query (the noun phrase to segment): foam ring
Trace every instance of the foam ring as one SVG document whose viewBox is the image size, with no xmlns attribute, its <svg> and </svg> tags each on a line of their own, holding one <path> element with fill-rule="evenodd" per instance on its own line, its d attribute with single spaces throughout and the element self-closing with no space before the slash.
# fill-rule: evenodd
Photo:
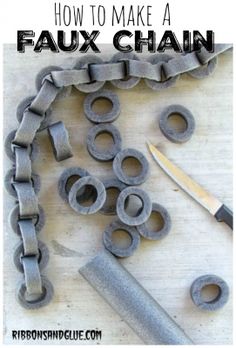
<svg viewBox="0 0 236 348">
<path fill-rule="evenodd" d="M 51 301 L 53 297 L 54 291 L 53 287 L 51 283 L 45 276 L 41 276 L 43 292 L 39 298 L 34 300 L 35 301 L 27 301 L 25 297 L 26 292 L 27 290 L 26 289 L 25 280 L 22 280 L 20 283 L 16 293 L 17 299 L 21 306 L 25 308 L 26 309 L 37 309 L 45 306 Z"/>
<path fill-rule="evenodd" d="M 4 146 L 5 152 L 8 157 L 11 161 L 15 162 L 15 159 L 14 146 L 12 146 L 12 141 L 14 140 L 15 136 L 16 130 L 14 130 L 10 132 L 5 139 Z M 30 154 L 30 158 L 32 162 L 35 160 L 39 152 L 39 148 L 38 144 L 35 139 L 32 144 L 31 144 L 29 148 Z"/>
<path fill-rule="evenodd" d="M 113 170 L 118 179 L 128 185 L 132 185 L 133 186 L 142 184 L 147 178 L 149 174 L 149 164 L 145 156 L 139 151 L 135 149 L 128 148 L 128 149 L 121 150 L 116 156 L 114 159 L 113 164 Z M 130 176 L 125 173 L 122 167 L 122 164 L 124 160 L 130 158 L 135 158 L 141 165 L 142 166 L 141 173 L 136 176 Z"/>
<path fill-rule="evenodd" d="M 127 187 L 121 192 L 119 196 L 118 195 L 116 210 L 117 208 L 117 214 L 120 220 L 124 223 L 130 226 L 137 226 L 142 224 L 146 222 L 150 216 L 151 214 L 152 208 L 152 204 L 150 199 L 147 193 L 141 189 L 136 187 Z M 142 209 L 139 210 L 136 216 L 130 216 L 126 211 L 126 205 L 125 205 L 127 197 L 128 197 L 132 195 L 137 196 L 142 202 Z"/>
<path fill-rule="evenodd" d="M 229 288 L 226 282 L 221 278 L 215 275 L 205 275 L 198 277 L 192 284 L 190 290 L 191 298 L 195 305 L 201 309 L 210 311 L 214 311 L 219 309 L 223 307 L 227 302 L 229 297 Z M 216 298 L 212 300 L 207 302 L 203 300 L 202 295 L 202 289 L 209 285 L 216 285 L 219 289 L 219 293 Z"/>
<path fill-rule="evenodd" d="M 170 231 L 171 227 L 171 220 L 170 216 L 168 212 L 162 205 L 156 203 L 152 203 L 152 212 L 156 212 L 160 214 L 162 219 L 163 219 L 163 225 L 161 229 L 157 231 L 150 231 L 147 226 L 147 223 L 142 224 L 138 226 L 137 225 L 137 229 L 141 236 L 142 236 L 147 239 L 154 240 L 158 240 L 162 239 L 167 236 Z"/>
<path fill-rule="evenodd" d="M 19 236 L 21 235 L 20 229 L 18 225 L 18 220 L 20 220 L 19 205 L 20 204 L 16 204 L 14 208 L 11 211 L 9 215 L 9 223 L 13 231 Z M 43 209 L 41 205 L 39 205 L 39 212 L 38 217 L 35 223 L 35 229 L 36 233 L 40 232 L 44 226 L 45 224 L 45 214 Z"/>
<path fill-rule="evenodd" d="M 78 180 L 73 184 L 69 193 L 69 203 L 73 210 L 79 213 L 84 215 L 96 213 L 97 212 L 101 209 L 105 202 L 106 198 L 106 191 L 104 186 L 102 182 L 96 178 L 91 176 L 86 176 Z M 82 203 L 78 201 L 78 191 L 82 188 L 86 188 L 87 185 L 93 187 L 96 192 L 96 197 L 94 197 L 94 202 L 89 206 L 85 206 L 81 204 Z"/>
<path fill-rule="evenodd" d="M 109 161 L 113 160 L 116 155 L 121 151 L 122 141 L 121 136 L 119 131 L 116 127 L 111 124 L 100 124 L 91 128 L 88 133 L 87 138 L 87 147 L 88 151 L 93 158 L 99 161 Z M 112 138 L 114 143 L 108 149 L 104 150 L 104 149 L 100 150 L 97 146 L 96 143 L 96 139 L 99 135 L 103 135 L 101 134 L 107 134 L 111 135 Z"/>
<path fill-rule="evenodd" d="M 110 81 L 114 86 L 119 88 L 122 89 L 129 89 L 134 87 L 139 83 L 140 79 L 141 78 L 135 77 L 129 77 L 129 78 L 125 80 L 119 79 L 121 80 L 114 80 Z M 127 60 L 135 60 L 139 61 L 139 59 L 137 55 L 133 53 L 128 53 L 118 52 L 111 58 L 111 62 L 114 63 Z"/>
<path fill-rule="evenodd" d="M 103 60 L 100 58 L 96 56 L 91 55 L 87 55 L 83 57 L 78 59 L 73 69 L 89 69 L 89 64 L 103 64 Z M 75 85 L 76 88 L 82 92 L 87 93 L 95 92 L 103 87 L 105 83 L 105 81 L 96 81 L 88 83 L 80 84 Z"/>
<path fill-rule="evenodd" d="M 114 205 L 108 205 L 106 202 L 108 199 L 109 193 L 109 189 L 116 189 L 119 193 L 128 186 L 126 186 L 126 185 L 116 178 L 113 178 L 109 179 L 103 180 L 103 183 L 106 190 L 106 200 L 102 208 L 101 208 L 99 212 L 105 215 L 116 215 L 116 201 Z M 126 206 L 128 205 L 128 201 L 127 199 Z"/>
<path fill-rule="evenodd" d="M 113 255 L 120 257 L 130 257 L 139 246 L 140 242 L 140 237 L 135 227 L 132 227 L 125 224 L 118 220 L 116 220 L 107 226 L 103 234 L 103 243 L 106 249 L 110 251 Z M 127 248 L 123 248 L 116 246 L 112 240 L 112 234 L 117 230 L 123 230 L 128 233 L 131 239 L 131 243 Z"/>
<path fill-rule="evenodd" d="M 46 76 L 51 74 L 50 73 L 53 71 L 63 71 L 64 69 L 60 67 L 56 66 L 49 66 L 45 67 L 41 70 L 40 70 L 36 76 L 36 78 L 35 82 L 37 91 L 39 91 L 40 90 Z M 56 100 L 68 97 L 69 96 L 70 96 L 72 90 L 72 86 L 68 86 L 66 87 L 62 87 L 61 90 L 57 95 L 55 99 Z"/>
<path fill-rule="evenodd" d="M 158 82 L 154 80 L 145 79 L 147 86 L 154 90 L 160 90 L 165 89 L 171 87 L 175 84 L 179 77 L 179 75 L 174 76 L 166 80 Z M 151 56 L 146 60 L 149 62 L 153 64 L 157 64 L 161 62 L 167 62 L 173 58 L 172 56 L 165 54 L 157 54 L 153 56 Z"/>
<path fill-rule="evenodd" d="M 38 251 L 39 251 L 38 255 L 34 255 L 39 257 L 38 258 L 39 269 L 42 270 L 45 268 L 48 263 L 49 259 L 49 251 L 46 245 L 46 244 L 41 241 L 38 241 Z M 17 244 L 17 245 L 14 252 L 13 259 L 15 266 L 19 272 L 23 273 L 24 271 L 23 266 L 20 258 L 24 256 L 24 251 L 23 242 L 21 242 Z"/>
<path fill-rule="evenodd" d="M 117 95 L 114 93 L 110 91 L 106 90 L 101 90 L 103 91 L 98 91 L 94 93 L 89 94 L 85 99 L 84 102 L 84 112 L 88 120 L 94 123 L 104 123 L 111 122 L 115 121 L 118 117 L 120 113 L 120 103 Z M 99 114 L 94 111 L 93 110 L 93 104 L 100 99 L 105 99 L 110 101 L 112 105 L 112 109 L 108 112 L 104 114 Z"/>
<path fill-rule="evenodd" d="M 14 181 L 15 173 L 15 169 L 13 168 L 9 170 L 8 170 L 5 176 L 4 181 L 4 185 L 7 192 L 12 196 L 16 198 L 17 198 L 17 194 L 15 189 L 13 185 Z M 33 189 L 34 187 L 35 194 L 38 194 L 40 190 L 41 187 L 41 183 L 40 176 L 36 174 L 31 174 L 31 178 Z"/>
<path fill-rule="evenodd" d="M 211 75 L 212 75 L 215 70 L 217 66 L 218 59 L 219 58 L 215 57 L 212 59 L 206 64 L 196 69 L 190 70 L 192 71 L 186 72 L 192 77 L 198 79 L 202 79 Z"/>
<path fill-rule="evenodd" d="M 69 191 L 67 188 L 68 182 L 72 177 L 76 177 L 77 179 L 78 180 L 85 176 L 89 176 L 90 174 L 88 171 L 80 167 L 72 167 L 64 170 L 61 175 L 58 181 L 58 191 L 60 196 L 65 202 L 69 203 L 68 199 Z M 82 194 L 79 199 L 85 200 L 90 199 L 93 194 L 93 190 L 86 190 L 86 193 Z"/>
<path fill-rule="evenodd" d="M 159 119 L 159 126 L 162 132 L 166 137 L 169 140 L 175 143 L 183 143 L 188 141 L 192 136 L 194 132 L 195 128 L 195 120 L 191 112 L 186 108 L 181 105 L 170 105 L 162 111 L 162 112 Z M 186 123 L 186 128 L 187 129 L 182 132 L 178 132 L 174 129 L 168 125 L 168 121 L 169 117 L 174 114 L 178 114 L 181 118 L 182 117 Z"/>
</svg>

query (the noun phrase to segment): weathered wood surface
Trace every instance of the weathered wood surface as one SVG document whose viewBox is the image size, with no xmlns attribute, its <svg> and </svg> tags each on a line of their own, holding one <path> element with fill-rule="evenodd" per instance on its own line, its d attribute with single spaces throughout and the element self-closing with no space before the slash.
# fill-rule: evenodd
<svg viewBox="0 0 236 348">
<path fill-rule="evenodd" d="M 121 261 L 125 266 L 184 329 L 189 336 L 198 344 L 232 344 L 232 232 L 226 225 L 220 224 L 186 194 L 154 163 L 145 145 L 146 139 L 158 144 L 163 153 L 227 205 L 232 208 L 232 51 L 219 57 L 218 68 L 212 76 L 203 80 L 196 80 L 186 75 L 182 76 L 175 87 L 158 92 L 148 89 L 143 81 L 130 91 L 116 89 L 107 82 L 106 87 L 116 92 L 120 99 L 122 112 L 115 124 L 121 132 L 123 140 L 123 147 L 134 147 L 144 153 L 150 162 L 151 176 L 142 187 L 149 192 L 152 200 L 165 206 L 171 215 L 173 227 L 168 237 L 159 242 L 142 240 L 139 250 L 131 257 Z M 12 259 L 14 247 L 19 240 L 8 225 L 8 214 L 14 204 L 14 200 L 5 193 L 4 236 L 4 334 L 6 343 L 14 343 L 11 338 L 11 330 L 34 329 L 89 329 L 98 328 L 103 331 L 102 344 L 141 344 L 140 340 L 124 322 L 100 297 L 78 273 L 78 269 L 101 249 L 103 229 L 113 218 L 97 214 L 92 216 L 79 216 L 60 199 L 57 190 L 57 180 L 63 169 L 72 166 L 82 166 L 100 178 L 112 175 L 112 163 L 99 163 L 90 157 L 85 146 L 87 133 L 91 125 L 83 113 L 83 101 L 86 96 L 74 89 L 70 97 L 55 103 L 53 111 L 53 120 L 63 120 L 68 129 L 74 157 L 59 163 L 55 161 L 46 130 L 38 135 L 41 151 L 37 161 L 33 166 L 35 172 L 40 174 L 42 182 L 39 200 L 46 213 L 46 225 L 39 237 L 50 248 L 50 263 L 44 272 L 52 282 L 55 288 L 55 298 L 49 306 L 37 311 L 28 311 L 21 308 L 15 300 L 15 291 L 16 285 L 21 276 L 15 268 Z M 4 134 L 17 127 L 15 112 L 18 104 L 25 97 L 35 93 L 35 76 L 42 67 L 49 65 L 72 65 L 78 54 L 51 54 L 47 52 L 36 54 L 27 49 L 25 54 L 17 54 L 14 45 L 6 45 L 4 56 Z M 220 276 L 228 282 L 231 290 L 230 300 L 224 308 L 217 312 L 211 313 L 203 312 L 194 306 L 189 295 L 190 285 L 197 276 L 212 273 Z M 182 104 L 191 110 L 196 120 L 196 130 L 191 140 L 183 145 L 172 144 L 161 134 L 157 121 L 162 109 L 172 103 Z M 112 55 L 109 46 L 104 46 L 104 56 L 108 58 Z M 5 171 L 12 165 L 5 156 L 4 163 Z M 84 340 L 83 344 L 93 342 Z"/>
</svg>

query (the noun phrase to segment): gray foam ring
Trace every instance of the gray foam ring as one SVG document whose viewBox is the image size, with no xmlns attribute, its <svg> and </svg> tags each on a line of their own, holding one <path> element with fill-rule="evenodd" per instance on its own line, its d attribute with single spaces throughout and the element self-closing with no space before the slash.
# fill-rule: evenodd
<svg viewBox="0 0 236 348">
<path fill-rule="evenodd" d="M 151 231 L 147 226 L 147 222 L 138 226 L 137 225 L 137 229 L 141 236 L 142 236 L 147 239 L 154 240 L 158 240 L 162 239 L 168 235 L 170 231 L 171 227 L 171 219 L 169 214 L 167 210 L 161 205 L 153 202 L 152 207 L 152 213 L 154 212 L 159 213 L 163 221 L 163 225 L 160 230 L 156 231 Z"/>
<path fill-rule="evenodd" d="M 217 310 L 221 308 L 227 303 L 229 296 L 229 288 L 226 282 L 221 278 L 215 275 L 209 274 L 211 275 L 204 275 L 197 278 L 192 284 L 190 290 L 191 298 L 195 305 L 201 309 L 208 311 L 213 311 Z M 202 297 L 202 289 L 209 285 L 216 285 L 219 289 L 219 293 L 216 298 L 210 301 L 205 301 Z"/>
<path fill-rule="evenodd" d="M 130 77 L 124 80 L 112 80 L 111 82 L 114 86 L 119 88 L 122 89 L 128 89 L 132 88 L 138 84 L 140 80 L 140 78 L 138 77 Z M 111 62 L 115 63 L 116 62 L 128 60 L 138 60 L 139 62 L 139 59 L 137 55 L 133 53 L 128 53 L 118 52 L 111 58 Z"/>
<path fill-rule="evenodd" d="M 21 235 L 20 229 L 18 225 L 18 220 L 20 220 L 19 204 L 16 204 L 9 214 L 9 223 L 13 231 L 19 236 Z M 40 232 L 41 231 L 45 224 L 45 214 L 43 209 L 41 205 L 39 205 L 38 208 L 39 208 L 39 212 L 35 222 L 35 229 L 36 233 Z"/>
<path fill-rule="evenodd" d="M 118 179 L 128 185 L 139 185 L 146 181 L 147 178 L 149 174 L 149 164 L 145 156 L 139 151 L 135 149 L 128 148 L 123 150 L 122 150 L 118 153 L 114 159 L 113 164 L 113 170 Z M 122 164 L 124 160 L 129 158 L 134 158 L 141 164 L 142 170 L 141 168 L 141 173 L 136 176 L 130 176 L 125 173 L 122 167 Z"/>
<path fill-rule="evenodd" d="M 7 192 L 12 196 L 16 198 L 17 198 L 17 194 L 13 185 L 15 173 L 15 169 L 13 168 L 11 169 L 9 169 L 6 174 L 4 180 L 4 185 Z M 36 174 L 32 174 L 31 177 L 32 185 L 36 194 L 38 194 L 40 190 L 41 186 L 41 183 L 40 176 Z"/>
<path fill-rule="evenodd" d="M 140 242 L 140 237 L 135 227 L 129 226 L 118 220 L 115 221 L 111 222 L 105 229 L 104 233 L 103 234 L 103 243 L 106 249 L 110 251 L 113 255 L 120 257 L 130 257 L 139 246 Z M 113 233 L 118 230 L 122 230 L 126 232 L 130 236 L 131 242 L 129 246 L 125 248 L 120 247 L 115 244 L 112 239 L 112 237 Z"/>
<path fill-rule="evenodd" d="M 37 309 L 46 306 L 51 301 L 53 297 L 54 291 L 53 287 L 51 283 L 45 276 L 41 276 L 42 283 L 42 287 L 43 291 L 41 295 L 38 299 L 36 299 L 33 301 L 27 301 L 25 297 L 26 293 L 26 287 L 24 279 L 20 282 L 16 293 L 17 299 L 21 306 L 25 308 L 26 309 Z"/>
<path fill-rule="evenodd" d="M 89 64 L 102 64 L 103 62 L 104 61 L 100 58 L 96 56 L 92 55 L 86 55 L 85 57 L 79 58 L 73 68 L 74 69 L 84 69 L 88 68 L 89 70 Z M 80 84 L 74 86 L 80 91 L 86 93 L 91 93 L 96 91 L 100 89 L 104 86 L 105 82 L 106 81 L 93 81 L 95 82 Z"/>
<path fill-rule="evenodd" d="M 120 192 L 128 186 L 116 178 L 109 178 L 111 179 L 107 179 L 103 180 L 103 183 L 106 190 L 106 200 L 103 206 L 100 210 L 100 213 L 107 215 L 116 215 L 116 201 L 114 205 L 109 205 L 108 206 L 107 201 L 109 197 L 109 190 L 111 189 L 118 190 L 118 196 Z M 127 199 L 126 205 L 128 205 L 128 201 Z"/>
<path fill-rule="evenodd" d="M 154 80 L 145 79 L 147 86 L 154 90 L 160 90 L 171 87 L 175 84 L 179 77 L 179 75 L 177 75 L 166 80 L 158 82 Z M 167 62 L 174 57 L 171 56 L 166 54 L 157 54 L 153 56 L 151 56 L 146 60 L 149 62 L 153 64 L 157 64 L 161 62 Z"/>
<path fill-rule="evenodd" d="M 114 92 L 107 90 L 102 90 L 90 94 L 85 98 L 84 103 L 84 112 L 88 120 L 94 123 L 104 123 L 111 122 L 115 121 L 118 117 L 120 113 L 120 103 L 118 97 Z M 112 106 L 111 110 L 104 114 L 99 114 L 94 111 L 93 110 L 93 104 L 100 99 L 105 99 L 110 101 L 112 105 Z"/>
<path fill-rule="evenodd" d="M 195 120 L 191 112 L 186 108 L 181 105 L 171 105 L 165 108 L 161 113 L 159 120 L 159 126 L 162 132 L 166 137 L 169 140 L 175 143 L 183 143 L 189 141 L 192 136 L 194 132 L 195 128 Z M 177 114 L 181 117 L 183 118 L 186 123 L 186 128 L 184 131 L 180 132 L 176 131 L 175 129 L 168 125 L 168 120 L 173 114 Z"/>
<path fill-rule="evenodd" d="M 38 258 L 39 269 L 42 270 L 47 266 L 49 259 L 49 251 L 45 243 L 38 241 L 38 255 L 36 255 Z M 23 273 L 23 266 L 20 258 L 24 256 L 24 250 L 23 243 L 21 242 L 19 242 L 15 248 L 13 259 L 15 266 L 19 272 Z"/>
<path fill-rule="evenodd" d="M 118 197 L 117 202 L 117 214 L 120 220 L 124 223 L 130 226 L 137 226 L 142 224 L 146 222 L 150 216 L 151 215 L 152 207 L 152 203 L 150 199 L 148 194 L 143 190 L 137 187 L 127 187 L 122 191 Z M 142 209 L 139 210 L 136 216 L 130 216 L 126 211 L 126 199 L 132 195 L 137 196 L 142 202 Z"/>
<path fill-rule="evenodd" d="M 58 191 L 60 196 L 64 201 L 68 203 L 68 194 L 69 196 L 68 184 L 69 180 L 73 177 L 77 179 L 75 181 L 85 176 L 89 176 L 90 174 L 88 171 L 80 167 L 72 167 L 70 168 L 66 168 L 62 173 L 58 181 Z M 92 194 L 92 193 L 91 189 L 89 192 L 87 192 L 84 196 L 83 193 L 81 199 L 83 199 L 85 200 L 90 198 Z"/>
<path fill-rule="evenodd" d="M 51 71 L 63 71 L 64 69 L 60 67 L 56 66 L 47 66 L 40 70 L 36 76 L 36 78 L 35 82 L 37 91 L 39 91 L 40 90 L 46 76 L 49 75 L 50 75 Z M 68 87 L 63 87 L 56 97 L 56 99 L 61 99 L 70 96 L 72 90 L 72 86 L 66 86 Z"/>
<path fill-rule="evenodd" d="M 192 77 L 198 79 L 202 79 L 211 75 L 212 75 L 215 70 L 217 66 L 218 58 L 216 57 L 215 57 L 209 61 L 209 62 L 202 66 L 196 69 L 190 70 L 192 71 L 186 72 Z"/>
<path fill-rule="evenodd" d="M 69 203 L 73 210 L 77 212 L 78 213 L 85 215 L 89 214 L 93 214 L 97 212 L 101 209 L 105 202 L 106 198 L 106 191 L 104 186 L 102 182 L 96 178 L 91 176 L 85 176 L 74 183 L 69 193 Z M 85 188 L 86 186 L 90 186 L 94 188 L 95 191 L 96 189 L 96 197 L 94 198 L 94 202 L 89 206 L 85 206 L 78 201 L 78 192 L 81 188 Z"/>
<path fill-rule="evenodd" d="M 116 155 L 121 151 L 122 143 L 121 135 L 118 129 L 114 125 L 108 124 L 100 124 L 90 128 L 90 129 L 88 133 L 86 143 L 87 141 L 87 147 L 88 151 L 93 158 L 99 161 L 109 161 L 113 160 Z M 112 136 L 113 142 L 112 146 L 111 146 L 107 149 L 99 149 L 97 145 L 96 144 L 96 139 L 99 135 L 103 135 L 101 134 L 108 134 Z"/>
<path fill-rule="evenodd" d="M 11 161 L 15 162 L 15 155 L 12 146 L 12 141 L 14 140 L 16 132 L 16 130 L 12 130 L 5 139 L 4 146 L 5 152 L 8 157 Z M 38 144 L 35 139 L 31 145 L 30 145 L 28 149 L 29 149 L 31 161 L 34 161 L 36 158 L 39 152 L 39 148 Z"/>
</svg>

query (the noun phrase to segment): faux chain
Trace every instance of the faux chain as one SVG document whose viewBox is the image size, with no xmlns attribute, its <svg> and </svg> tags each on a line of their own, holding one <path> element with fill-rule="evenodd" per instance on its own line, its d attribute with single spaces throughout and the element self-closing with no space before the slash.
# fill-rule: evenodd
<svg viewBox="0 0 236 348">
<path fill-rule="evenodd" d="M 51 105 L 56 98 L 68 95 L 72 86 L 86 93 L 93 92 L 102 88 L 106 81 L 110 81 L 114 85 L 120 88 L 126 89 L 134 87 L 139 82 L 140 78 L 144 78 L 148 86 L 154 90 L 158 90 L 172 86 L 181 74 L 188 72 L 192 77 L 202 78 L 212 73 L 216 65 L 217 55 L 229 49 L 232 45 L 220 44 L 215 46 L 215 51 L 210 53 L 204 49 L 200 51 L 174 57 L 164 54 L 151 55 L 147 61 L 142 61 L 134 54 L 130 53 L 124 54 L 118 53 L 108 62 L 104 62 L 96 56 L 86 56 L 79 59 L 73 69 L 64 70 L 57 67 L 46 69 L 39 75 L 36 83 L 38 87 L 38 95 L 30 98 L 30 103 L 22 103 L 17 116 L 20 124 L 17 130 L 10 133 L 5 142 L 5 149 L 8 156 L 13 162 L 13 168 L 6 174 L 5 185 L 9 193 L 17 198 L 17 203 L 10 215 L 10 224 L 14 231 L 20 236 L 21 240 L 15 251 L 14 259 L 17 269 L 23 273 L 24 277 L 17 291 L 18 300 L 23 307 L 32 309 L 41 307 L 49 303 L 53 295 L 53 286 L 47 278 L 41 275 L 41 270 L 46 266 L 48 259 L 48 250 L 45 244 L 37 240 L 37 235 L 44 225 L 44 212 L 38 201 L 37 194 L 40 188 L 40 181 L 39 176 L 33 173 L 31 165 L 37 153 L 37 144 L 35 140 L 37 132 L 48 127 Z"/>
</svg>

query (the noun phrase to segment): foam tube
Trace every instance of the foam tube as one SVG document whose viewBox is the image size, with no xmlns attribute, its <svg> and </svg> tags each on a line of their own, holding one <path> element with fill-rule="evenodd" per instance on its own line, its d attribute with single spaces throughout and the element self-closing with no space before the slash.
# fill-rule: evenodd
<svg viewBox="0 0 236 348">
<path fill-rule="evenodd" d="M 104 250 L 79 270 L 79 272 L 90 284 L 111 306 L 126 322 L 146 344 L 193 345 L 192 341 L 177 324 L 167 313 L 150 295 L 124 267 L 119 262 L 110 252 Z"/>
</svg>

